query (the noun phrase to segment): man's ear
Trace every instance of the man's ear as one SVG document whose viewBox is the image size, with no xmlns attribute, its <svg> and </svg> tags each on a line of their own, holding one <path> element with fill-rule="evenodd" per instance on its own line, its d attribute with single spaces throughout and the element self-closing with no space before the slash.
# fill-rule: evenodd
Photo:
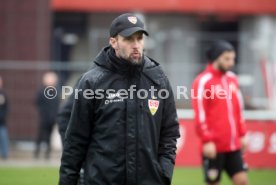
<svg viewBox="0 0 276 185">
<path fill-rule="evenodd" d="M 117 39 L 113 37 L 111 37 L 109 41 L 109 43 L 112 47 L 112 48 L 116 50 L 117 48 Z"/>
</svg>

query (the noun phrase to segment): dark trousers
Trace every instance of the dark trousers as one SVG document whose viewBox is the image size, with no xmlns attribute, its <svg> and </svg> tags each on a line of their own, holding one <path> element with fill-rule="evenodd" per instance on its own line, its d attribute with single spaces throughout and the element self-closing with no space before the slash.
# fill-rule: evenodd
<svg viewBox="0 0 276 185">
<path fill-rule="evenodd" d="M 47 160 L 50 156 L 51 150 L 51 144 L 50 146 L 51 141 L 50 140 L 52 131 L 53 131 L 54 124 L 52 123 L 44 123 L 46 122 L 42 123 L 39 126 L 38 134 L 36 142 L 36 147 L 34 155 L 37 159 L 39 156 L 41 147 L 41 143 L 44 141 L 46 145 L 45 157 Z"/>
</svg>

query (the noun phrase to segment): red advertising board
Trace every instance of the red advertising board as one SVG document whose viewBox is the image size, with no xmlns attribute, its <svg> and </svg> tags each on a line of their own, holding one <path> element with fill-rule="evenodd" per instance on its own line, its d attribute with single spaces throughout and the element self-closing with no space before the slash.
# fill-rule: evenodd
<svg viewBox="0 0 276 185">
<path fill-rule="evenodd" d="M 276 13 L 276 0 L 232 0 L 230 1 L 214 0 L 153 0 L 149 1 L 145 0 L 68 0 L 51 0 L 51 8 L 58 11 L 81 11 L 90 12 L 101 11 L 106 12 L 113 11 L 136 11 L 159 12 L 176 12 L 199 13 L 218 13 L 251 14 Z"/>
<path fill-rule="evenodd" d="M 248 148 L 244 155 L 244 157 L 249 166 L 255 168 L 276 168 L 276 121 L 261 121 L 248 120 L 246 123 L 248 131 L 247 135 L 248 141 Z M 200 142 L 196 134 L 194 125 L 193 120 L 188 120 L 180 119 L 180 127 L 181 137 L 178 141 L 178 148 L 177 152 L 176 165 L 181 166 L 197 166 L 201 165 L 200 147 Z"/>
</svg>

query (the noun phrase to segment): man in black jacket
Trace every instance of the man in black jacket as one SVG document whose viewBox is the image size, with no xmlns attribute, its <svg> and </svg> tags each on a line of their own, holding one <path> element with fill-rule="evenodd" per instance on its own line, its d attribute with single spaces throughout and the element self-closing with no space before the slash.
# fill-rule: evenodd
<svg viewBox="0 0 276 185">
<path fill-rule="evenodd" d="M 94 67 L 83 75 L 77 86 L 72 112 L 65 138 L 64 148 L 61 161 L 59 185 L 76 185 L 80 169 L 84 163 L 85 179 L 85 184 L 92 185 L 170 185 L 172 177 L 175 159 L 176 141 L 179 136 L 179 127 L 173 94 L 171 87 L 159 64 L 143 54 L 144 44 L 143 34 L 148 35 L 141 20 L 133 14 L 123 14 L 113 20 L 110 29 L 110 45 L 102 50 L 96 58 Z"/>
<path fill-rule="evenodd" d="M 57 75 L 53 72 L 48 72 L 43 75 L 43 85 L 39 90 L 37 93 L 36 98 L 36 104 L 38 109 L 39 115 L 39 119 L 38 134 L 36 142 L 36 147 L 34 153 L 34 157 L 37 158 L 39 157 L 41 145 L 42 141 L 45 141 L 46 145 L 45 157 L 46 159 L 50 158 L 51 148 L 50 138 L 56 121 L 56 115 L 58 110 L 59 102 L 59 97 L 56 93 L 56 96 L 50 97 L 46 96 L 47 88 L 52 87 L 57 87 L 57 84 L 58 80 Z"/>
</svg>

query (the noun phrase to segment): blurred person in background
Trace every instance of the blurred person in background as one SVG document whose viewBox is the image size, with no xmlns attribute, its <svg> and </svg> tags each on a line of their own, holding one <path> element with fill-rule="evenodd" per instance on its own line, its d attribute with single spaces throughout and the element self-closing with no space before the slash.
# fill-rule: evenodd
<svg viewBox="0 0 276 185">
<path fill-rule="evenodd" d="M 199 136 L 202 142 L 202 158 L 204 174 L 206 183 L 210 185 L 219 185 L 222 170 L 225 170 L 232 181 L 234 185 L 248 185 L 247 170 L 247 166 L 244 161 L 242 156 L 246 145 L 245 135 L 246 131 L 244 120 L 242 115 L 243 103 L 238 81 L 236 75 L 229 70 L 234 66 L 236 56 L 234 48 L 229 42 L 223 41 L 215 41 L 210 47 L 207 53 L 207 58 L 209 62 L 206 69 L 200 74 L 196 78 L 193 83 L 193 89 L 194 95 L 192 103 L 195 115 L 196 129 Z"/>
<path fill-rule="evenodd" d="M 36 142 L 36 148 L 34 154 L 35 158 L 38 158 L 40 153 L 41 147 L 41 143 L 44 141 L 46 145 L 45 158 L 49 159 L 51 151 L 51 144 L 50 140 L 52 131 L 54 126 L 56 122 L 56 117 L 58 110 L 60 99 L 59 101 L 59 96 L 55 90 L 53 89 L 55 88 L 57 89 L 58 78 L 55 72 L 48 72 L 43 75 L 42 84 L 44 86 L 42 86 L 37 93 L 36 99 L 36 103 L 39 113 L 39 121 L 38 134 Z"/>
<path fill-rule="evenodd" d="M 79 171 L 83 164 L 85 169 L 85 184 L 98 184 L 105 185 L 109 184 L 120 185 L 136 184 L 165 185 L 170 185 L 174 167 L 176 144 L 176 140 L 179 136 L 179 128 L 173 94 L 168 80 L 162 71 L 158 63 L 147 57 L 143 54 L 144 44 L 144 34 L 148 35 L 141 20 L 133 14 L 123 14 L 113 20 L 110 29 L 110 46 L 105 47 L 96 57 L 94 67 L 86 73 L 82 77 L 78 84 L 77 89 L 82 90 L 74 100 L 70 121 L 65 135 L 64 148 L 61 161 L 59 185 L 77 184 L 79 175 Z M 124 98 L 115 94 L 108 94 L 114 99 L 108 97 L 90 99 L 84 96 L 82 92 L 88 89 L 94 92 L 97 90 L 115 90 L 122 89 L 126 90 L 136 84 L 138 89 L 148 89 L 152 86 L 158 89 L 163 88 L 169 91 L 169 96 L 165 99 L 158 99 L 158 97 L 147 97 L 148 99 L 141 100 L 137 96 Z"/>
<path fill-rule="evenodd" d="M 1 76 L 0 77 L 0 154 L 2 159 L 7 159 L 9 154 L 9 141 L 8 134 L 6 126 L 6 120 L 8 112 L 8 103 L 7 96 L 3 89 L 3 80 Z"/>
</svg>

